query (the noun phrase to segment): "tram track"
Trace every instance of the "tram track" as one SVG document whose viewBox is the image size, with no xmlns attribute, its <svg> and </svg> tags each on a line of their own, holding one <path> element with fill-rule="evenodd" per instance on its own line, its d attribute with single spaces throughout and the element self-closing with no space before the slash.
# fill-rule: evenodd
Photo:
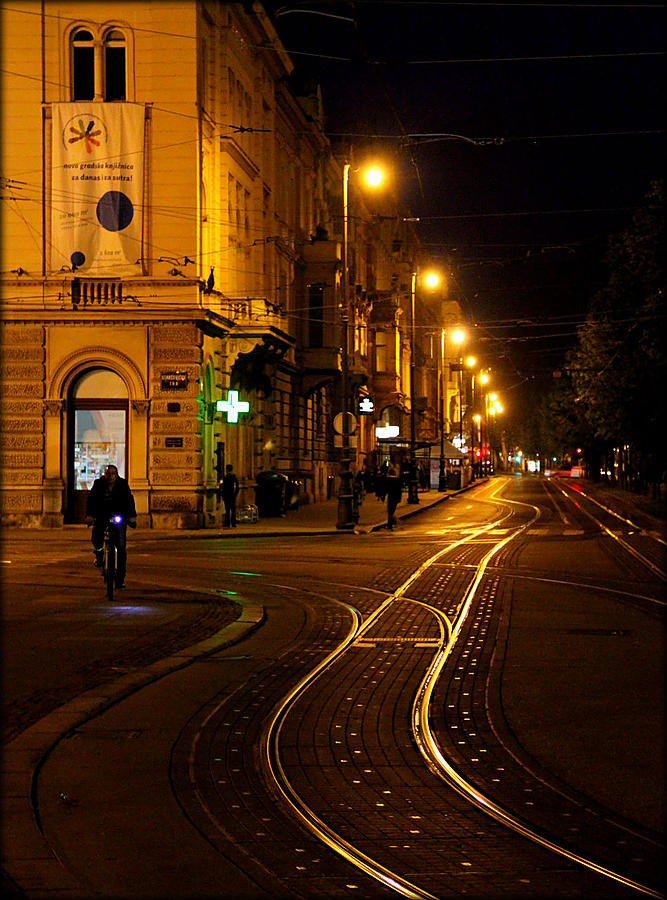
<svg viewBox="0 0 667 900">
<path fill-rule="evenodd" d="M 481 811 L 515 833 L 539 846 L 622 886 L 647 896 L 661 897 L 657 890 L 587 857 L 537 829 L 481 791 L 454 768 L 444 754 L 430 726 L 433 692 L 469 618 L 473 604 L 492 559 L 536 522 L 541 510 L 533 506 L 528 520 L 514 527 L 502 539 L 490 540 L 489 533 L 508 517 L 509 513 L 451 543 L 426 559 L 362 622 L 348 634 L 346 641 L 293 689 L 272 718 L 263 752 L 266 768 L 282 796 L 308 829 L 347 861 L 386 886 L 406 897 L 432 898 L 434 894 L 362 852 L 317 816 L 292 784 L 281 760 L 280 740 L 282 731 L 297 700 L 338 660 L 356 646 L 369 646 L 373 630 L 397 601 L 417 604 L 436 619 L 439 633 L 436 651 L 416 694 L 412 708 L 412 726 L 415 742 L 428 769 Z M 469 552 L 472 546 L 488 545 L 482 558 L 474 564 L 466 563 L 474 572 L 463 595 L 447 613 L 410 595 L 410 589 L 432 567 L 449 554 Z M 528 506 L 512 501 L 502 501 L 506 511 Z M 491 497 L 497 503 L 497 490 Z"/>
<path fill-rule="evenodd" d="M 665 569 L 665 540 L 654 533 L 650 533 L 630 519 L 609 508 L 588 494 L 581 488 L 568 484 L 566 489 L 559 485 L 550 487 L 554 491 L 559 491 L 579 513 L 616 544 L 663 582 L 667 582 L 667 573 Z M 645 550 L 640 550 L 628 540 L 629 536 L 640 537 L 645 545 Z M 656 603 L 665 606 L 664 600 L 656 599 Z M 621 533 L 618 528 L 624 529 Z"/>
</svg>

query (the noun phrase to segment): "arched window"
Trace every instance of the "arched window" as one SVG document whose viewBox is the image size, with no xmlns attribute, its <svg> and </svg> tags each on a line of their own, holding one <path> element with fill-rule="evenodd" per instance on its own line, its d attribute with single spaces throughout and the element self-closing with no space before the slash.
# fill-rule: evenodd
<svg viewBox="0 0 667 900">
<path fill-rule="evenodd" d="M 67 457 L 68 491 L 66 517 L 68 521 L 82 522 L 85 514 L 86 493 L 92 486 L 94 480 L 102 474 L 105 466 L 110 463 L 116 465 L 121 477 L 127 477 L 128 413 L 128 390 L 124 381 L 116 372 L 100 367 L 94 367 L 82 373 L 71 386 L 68 395 Z"/>
<path fill-rule="evenodd" d="M 72 34 L 71 42 L 72 46 L 72 100 L 92 100 L 95 96 L 95 47 L 93 35 L 89 30 L 79 29 Z"/>
<path fill-rule="evenodd" d="M 71 81 L 72 99 L 76 101 L 94 100 L 115 101 L 123 101 L 127 99 L 127 68 L 128 60 L 126 35 L 123 31 L 115 27 L 107 29 L 101 38 L 89 27 L 74 28 L 71 37 L 71 60 L 72 74 Z"/>
<path fill-rule="evenodd" d="M 126 99 L 126 41 L 123 32 L 113 27 L 104 35 L 104 101 L 121 101 Z"/>
</svg>

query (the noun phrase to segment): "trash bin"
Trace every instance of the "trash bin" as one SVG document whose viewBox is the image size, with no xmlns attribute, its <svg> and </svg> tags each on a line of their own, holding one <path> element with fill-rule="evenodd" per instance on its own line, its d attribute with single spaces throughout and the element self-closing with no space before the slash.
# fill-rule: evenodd
<svg viewBox="0 0 667 900">
<path fill-rule="evenodd" d="M 447 474 L 447 490 L 459 490 L 461 487 L 461 470 L 450 470 Z"/>
<path fill-rule="evenodd" d="M 286 506 L 286 493 L 287 477 L 272 470 L 259 472 L 256 479 L 255 494 L 256 503 L 260 517 L 276 517 L 284 514 Z"/>
</svg>

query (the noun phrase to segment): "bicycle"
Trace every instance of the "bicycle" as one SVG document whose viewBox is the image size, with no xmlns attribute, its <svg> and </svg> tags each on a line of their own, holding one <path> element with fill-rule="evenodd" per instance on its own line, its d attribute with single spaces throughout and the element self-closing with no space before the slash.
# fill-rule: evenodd
<svg viewBox="0 0 667 900">
<path fill-rule="evenodd" d="M 120 538 L 120 529 L 123 523 L 123 516 L 116 514 L 110 517 L 106 524 L 104 534 L 103 557 L 102 575 L 105 583 L 107 596 L 109 601 L 113 601 L 114 590 L 117 586 L 117 563 L 118 545 Z"/>
</svg>

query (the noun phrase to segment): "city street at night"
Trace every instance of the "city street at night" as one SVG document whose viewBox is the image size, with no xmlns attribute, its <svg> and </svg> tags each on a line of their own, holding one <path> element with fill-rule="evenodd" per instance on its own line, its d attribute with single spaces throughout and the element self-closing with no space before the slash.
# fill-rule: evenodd
<svg viewBox="0 0 667 900">
<path fill-rule="evenodd" d="M 0 118 L 0 505 L 1 651 L 0 888 L 12 900 L 624 900 L 667 897 L 665 869 L 665 633 L 667 517 L 665 247 L 665 4 L 654 3 L 408 0 L 113 0 L 0 0 L 1 91 Z"/>
<path fill-rule="evenodd" d="M 369 493 L 354 533 L 335 530 L 336 500 L 224 530 L 158 533 L 138 530 L 129 537 L 127 588 L 108 603 L 84 525 L 53 532 L 8 529 L 2 549 L 4 606 L 3 863 L 7 894 L 28 897 L 430 898 L 660 897 L 664 889 L 664 521 L 585 480 L 510 474 L 486 479 L 461 492 L 423 492 L 417 505 L 401 501 L 395 530 L 384 528 L 386 506 Z"/>
</svg>

